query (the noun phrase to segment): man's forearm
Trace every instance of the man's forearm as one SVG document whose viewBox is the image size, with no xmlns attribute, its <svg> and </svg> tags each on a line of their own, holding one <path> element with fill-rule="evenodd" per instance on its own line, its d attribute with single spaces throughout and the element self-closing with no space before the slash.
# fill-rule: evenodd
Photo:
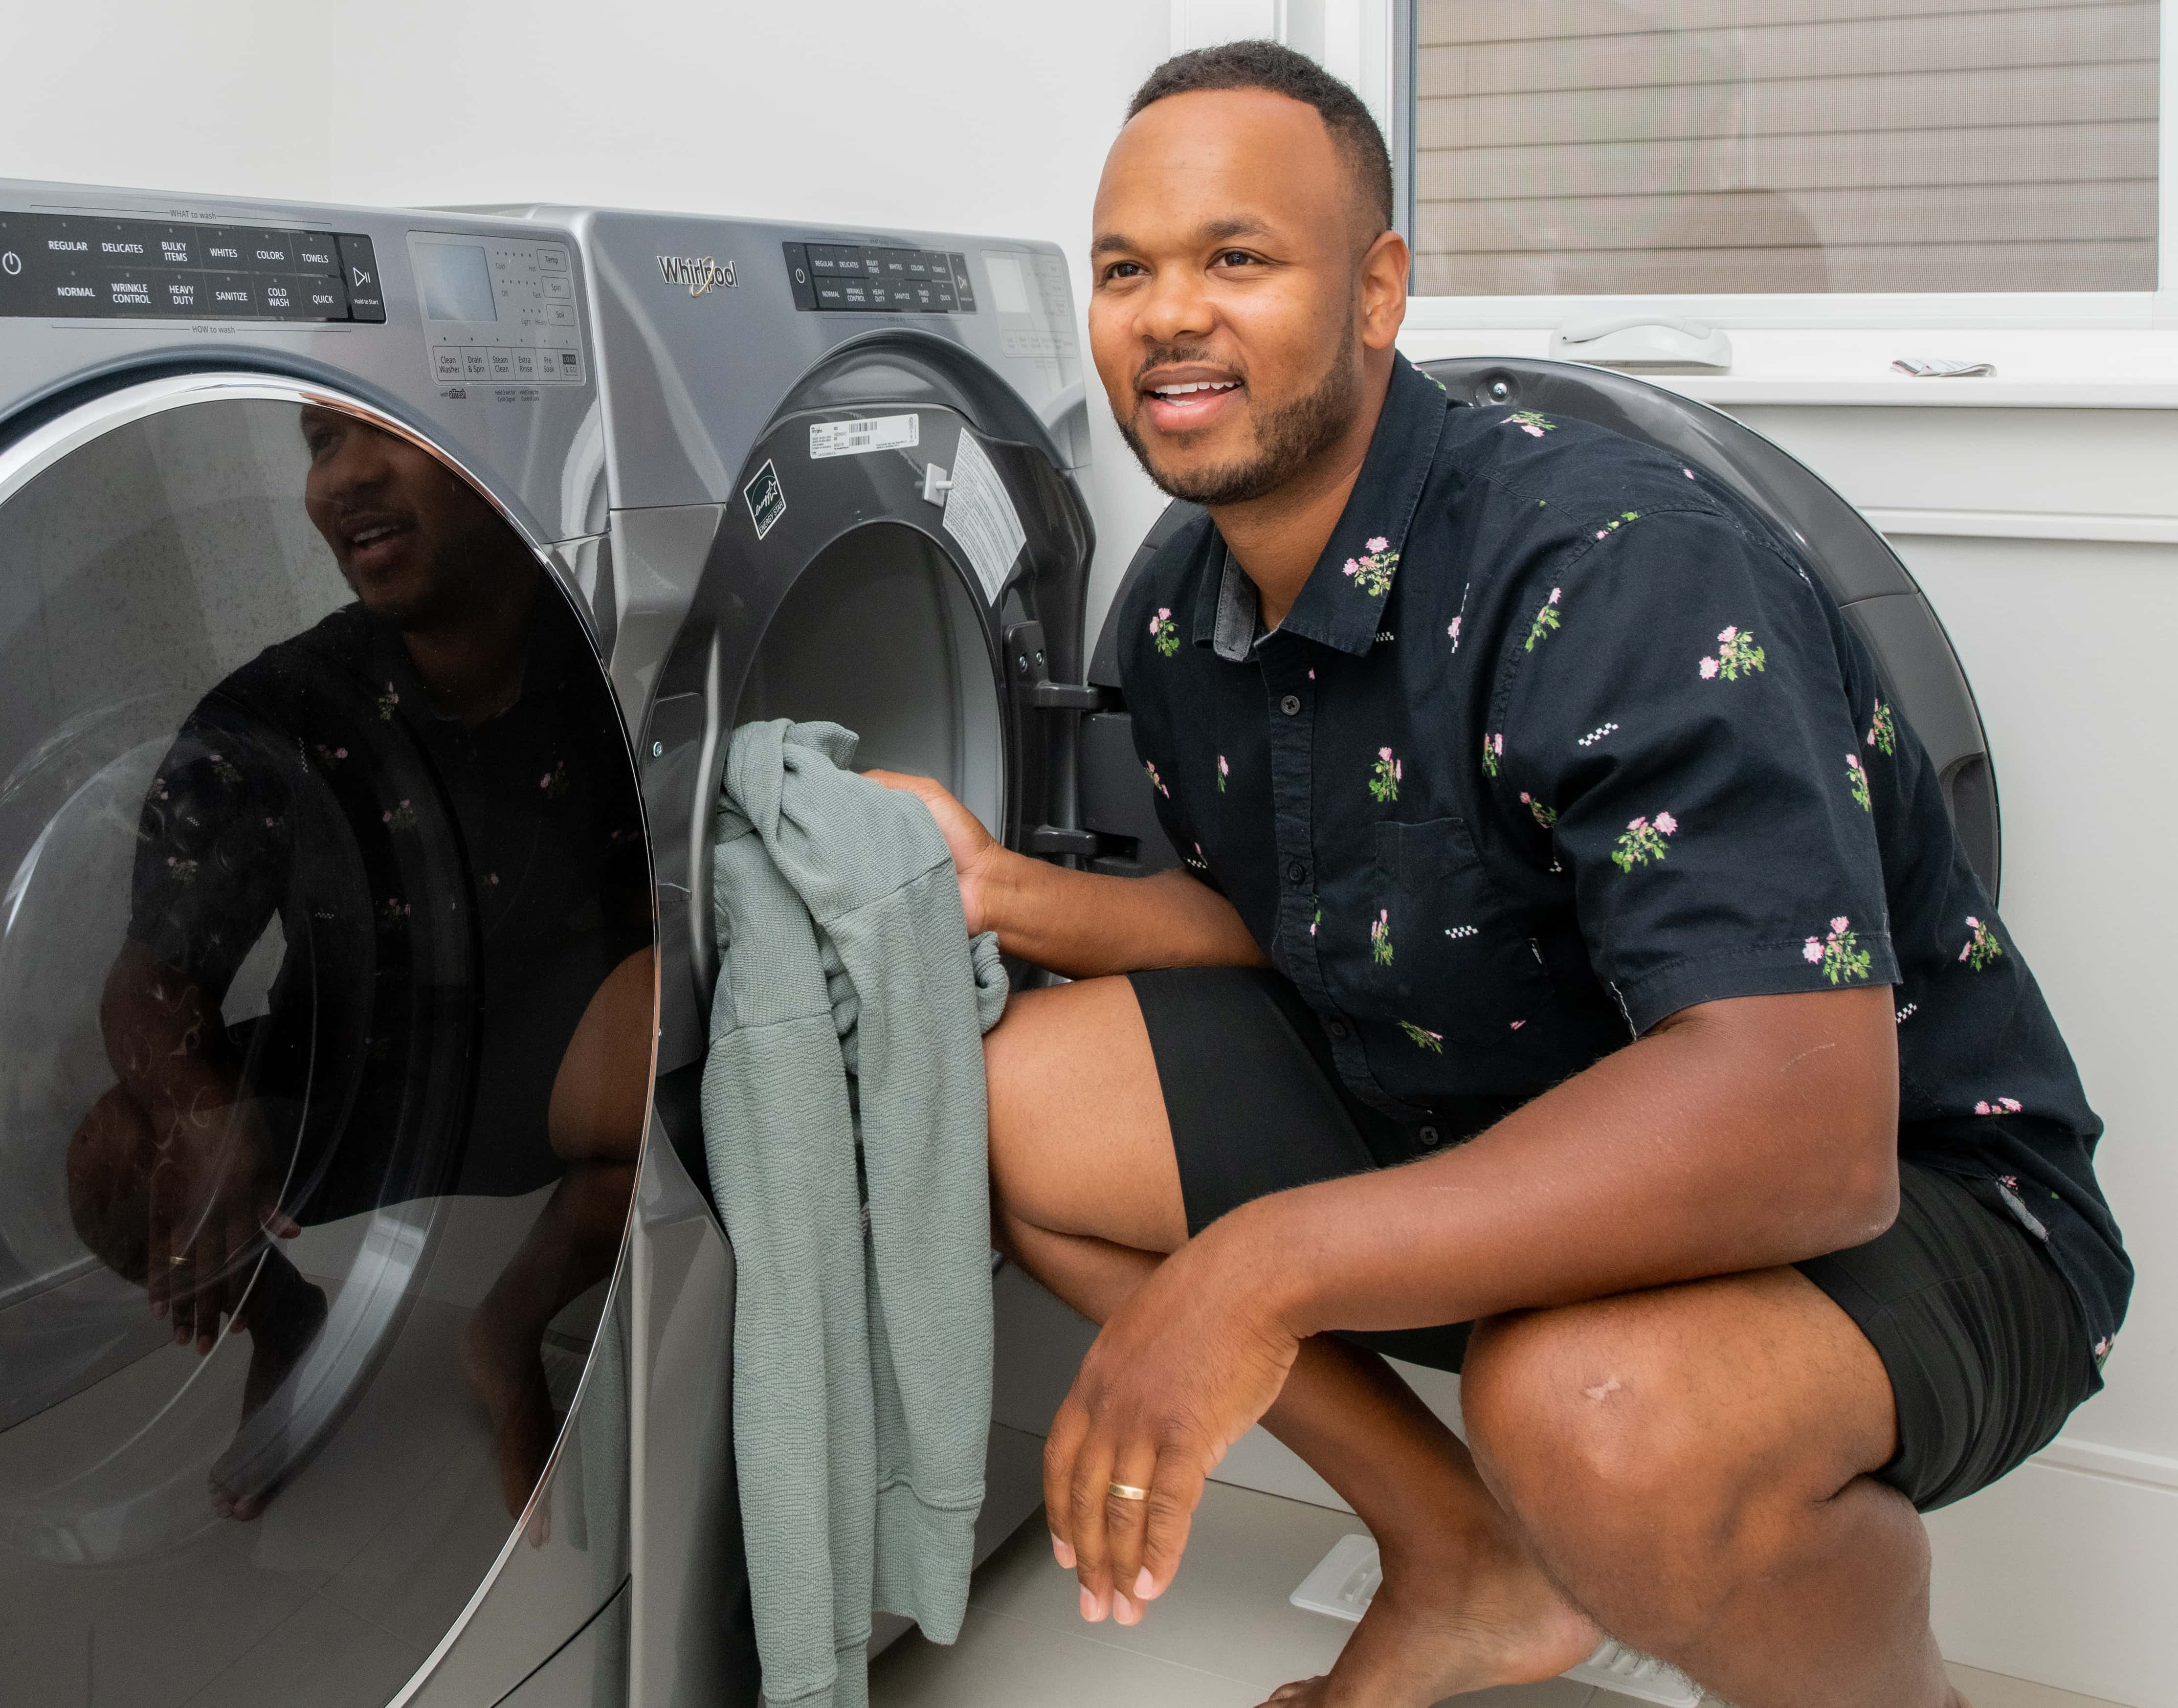
<svg viewBox="0 0 2178 1708">
<path fill-rule="evenodd" d="M 1713 1005 L 1738 1013 L 1659 1031 L 1558 1086 L 1462 1147 L 1410 1165 L 1289 1191 L 1241 1207 L 1206 1233 L 1217 1262 L 1248 1270 L 1293 1333 L 1406 1328 L 1473 1320 L 1509 1310 L 1551 1306 L 1674 1282 L 1785 1264 L 1873 1238 L 1895 1213 L 1896 1090 L 1887 989 Z M 1750 1027 L 1744 1004 L 1786 1005 Z"/>
<path fill-rule="evenodd" d="M 1032 857 L 1008 853 L 978 875 L 980 911 L 1006 951 L 1071 977 L 1082 977 L 1161 966 L 1265 964 L 1265 957 L 1229 901 L 1182 872 L 1172 871 L 1146 879 L 1127 879 L 1071 871 Z"/>
</svg>

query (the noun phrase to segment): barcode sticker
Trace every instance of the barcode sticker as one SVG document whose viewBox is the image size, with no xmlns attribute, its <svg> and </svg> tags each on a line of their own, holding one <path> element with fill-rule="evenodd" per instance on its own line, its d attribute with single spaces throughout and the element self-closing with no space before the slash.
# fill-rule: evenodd
<svg viewBox="0 0 2178 1708">
<path fill-rule="evenodd" d="M 911 413 L 879 418 L 815 423 L 809 428 L 809 455 L 813 460 L 889 450 L 913 448 L 919 444 L 919 416 Z"/>
</svg>

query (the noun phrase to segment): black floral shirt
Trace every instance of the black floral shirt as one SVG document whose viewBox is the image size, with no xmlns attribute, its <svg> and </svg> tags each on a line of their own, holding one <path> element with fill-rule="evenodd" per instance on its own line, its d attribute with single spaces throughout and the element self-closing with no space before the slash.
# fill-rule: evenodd
<svg viewBox="0 0 2178 1708">
<path fill-rule="evenodd" d="M 1461 1139 L 1691 1005 L 1737 996 L 1892 985 L 1901 1054 L 1901 1157 L 1958 1176 L 2044 1241 L 2081 1300 L 2099 1360 L 2122 1318 L 2132 1273 L 2090 1164 L 2101 1128 L 2037 985 L 1959 847 L 1925 751 L 1880 690 L 1870 658 L 1818 580 L 1733 496 L 1657 451 L 1579 421 L 1453 405 L 1436 383 L 1399 361 L 1363 472 L 1327 549 L 1278 631 L 1262 632 L 1254 591 L 1207 517 L 1179 533 L 1130 588 L 1122 616 L 1122 678 L 1161 820 L 1188 869 L 1224 895 L 1324 1024 L 1342 1079 L 1358 1098 L 1409 1126 L 1421 1147 Z"/>
</svg>

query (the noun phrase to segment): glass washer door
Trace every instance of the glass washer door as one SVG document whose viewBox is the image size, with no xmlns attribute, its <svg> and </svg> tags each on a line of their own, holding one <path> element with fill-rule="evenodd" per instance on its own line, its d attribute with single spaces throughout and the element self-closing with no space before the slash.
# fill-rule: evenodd
<svg viewBox="0 0 2178 1708">
<path fill-rule="evenodd" d="M 541 1544 L 537 1487 L 594 1342 L 614 1333 L 605 1304 L 627 1221 L 656 1028 L 652 888 L 636 780 L 614 702 L 583 622 L 534 549 L 459 467 L 406 428 L 349 398 L 263 376 L 191 375 L 118 391 L 0 448 L 0 1622 L 12 1698 L 136 1707 L 391 1700 L 446 1634 L 523 1527 Z"/>
</svg>

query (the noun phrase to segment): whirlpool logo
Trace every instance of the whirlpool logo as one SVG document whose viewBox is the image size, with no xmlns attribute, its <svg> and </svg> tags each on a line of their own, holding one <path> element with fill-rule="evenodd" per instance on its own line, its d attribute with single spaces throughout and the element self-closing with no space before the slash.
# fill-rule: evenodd
<svg viewBox="0 0 2178 1708">
<path fill-rule="evenodd" d="M 685 287 L 691 297 L 699 297 L 715 289 L 730 289 L 736 286 L 736 265 L 731 259 L 722 263 L 711 255 L 698 257 L 660 255 L 657 257 L 663 277 L 670 284 Z"/>
</svg>

